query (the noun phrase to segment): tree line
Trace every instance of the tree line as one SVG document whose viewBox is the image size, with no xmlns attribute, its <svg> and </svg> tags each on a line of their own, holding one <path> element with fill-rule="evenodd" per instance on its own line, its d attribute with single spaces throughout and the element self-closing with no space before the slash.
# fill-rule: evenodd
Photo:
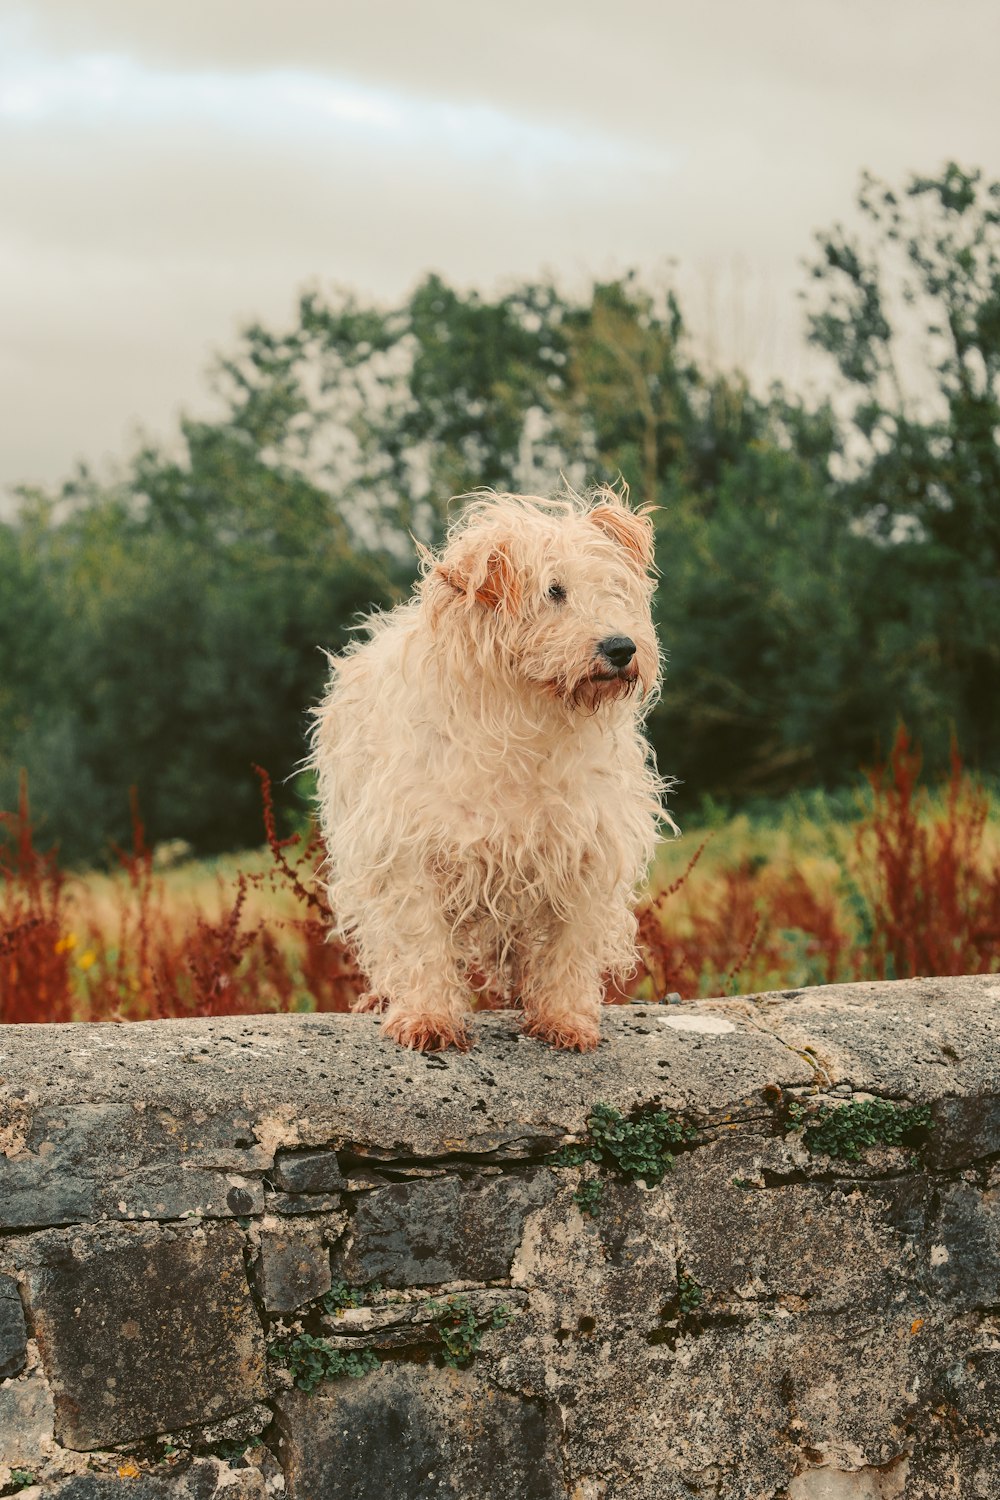
<svg viewBox="0 0 1000 1500">
<path fill-rule="evenodd" d="M 705 794 L 732 799 L 847 781 L 905 717 L 933 765 L 945 761 L 952 731 L 975 766 L 1000 771 L 1000 185 L 951 163 L 935 177 L 914 177 L 898 189 L 864 178 L 858 231 L 818 235 L 806 295 L 807 335 L 837 369 L 829 400 L 817 405 L 778 384 L 761 394 L 738 372 L 718 373 L 700 363 L 674 293 L 633 276 L 595 283 L 575 297 L 540 279 L 489 297 L 428 275 L 399 307 L 375 307 L 347 294 L 303 294 L 291 328 L 249 327 L 215 373 L 223 414 L 213 421 L 183 420 L 178 442 L 133 453 L 113 483 L 82 470 L 55 491 L 21 490 L 16 515 L 0 527 L 0 807 L 13 805 L 19 768 L 28 768 L 34 811 L 70 861 L 91 861 L 128 836 L 128 787 L 135 785 L 152 839 L 183 838 L 205 853 L 261 841 L 254 762 L 291 779 L 305 751 L 306 710 L 323 688 L 326 649 L 339 649 L 360 613 L 404 598 L 416 573 L 412 536 L 433 545 L 447 527 L 449 497 L 483 486 L 536 492 L 625 479 L 636 501 L 657 504 L 658 622 L 669 670 L 649 727 L 662 769 L 679 778 L 680 819 Z M 297 807 L 294 779 L 283 788 L 286 813 Z"/>
</svg>

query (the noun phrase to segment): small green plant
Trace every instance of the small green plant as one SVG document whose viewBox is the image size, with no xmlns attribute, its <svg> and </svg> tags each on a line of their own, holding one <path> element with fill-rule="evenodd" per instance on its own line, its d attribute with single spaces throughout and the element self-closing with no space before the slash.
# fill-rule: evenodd
<svg viewBox="0 0 1000 1500">
<path fill-rule="evenodd" d="M 447 1364 L 460 1369 L 469 1365 L 480 1346 L 484 1332 L 505 1327 L 513 1315 L 512 1310 L 505 1304 L 499 1304 L 494 1308 L 487 1321 L 481 1326 L 467 1297 L 463 1295 L 449 1297 L 444 1304 L 430 1299 L 426 1305 L 433 1315 L 433 1323 L 443 1346 L 442 1360 Z"/>
<path fill-rule="evenodd" d="M 642 1181 L 648 1186 L 657 1185 L 674 1164 L 673 1149 L 697 1138 L 696 1130 L 665 1111 L 640 1112 L 630 1120 L 608 1104 L 596 1103 L 587 1119 L 589 1136 L 582 1144 L 560 1148 L 551 1159 L 556 1166 L 578 1166 L 590 1161 L 614 1171 L 628 1180 Z"/>
<path fill-rule="evenodd" d="M 335 1314 L 343 1310 L 361 1307 L 364 1303 L 365 1297 L 365 1291 L 360 1288 L 354 1288 L 341 1281 L 332 1284 L 330 1289 L 319 1299 L 319 1304 L 323 1311 L 329 1314 Z"/>
<path fill-rule="evenodd" d="M 370 1350 L 344 1352 L 336 1347 L 328 1340 L 303 1333 L 294 1337 L 276 1341 L 270 1345 L 268 1353 L 272 1361 L 285 1367 L 291 1372 L 296 1387 L 310 1394 L 322 1381 L 344 1377 L 360 1378 L 377 1368 L 380 1362 L 376 1354 Z"/>
<path fill-rule="evenodd" d="M 13 1468 L 10 1472 L 10 1483 L 18 1489 L 23 1489 L 35 1484 L 36 1480 L 34 1473 L 25 1469 L 17 1468 Z"/>
<path fill-rule="evenodd" d="M 263 1440 L 258 1436 L 248 1438 L 238 1439 L 223 1439 L 213 1445 L 211 1452 L 228 1463 L 235 1463 L 243 1458 L 249 1449 L 261 1446 Z"/>
<path fill-rule="evenodd" d="M 681 1314 L 685 1316 L 692 1315 L 704 1300 L 704 1291 L 693 1277 L 682 1268 L 678 1266 L 677 1279 L 677 1305 Z"/>
<path fill-rule="evenodd" d="M 789 1133 L 802 1130 L 804 1144 L 810 1152 L 845 1160 L 859 1160 L 866 1147 L 912 1145 L 921 1133 L 929 1130 L 933 1123 L 929 1106 L 900 1105 L 890 1100 L 872 1099 L 844 1104 L 833 1108 L 824 1105 L 811 1114 L 800 1105 L 789 1105 L 785 1114 L 789 1124 Z"/>
<path fill-rule="evenodd" d="M 789 1133 L 793 1132 L 801 1128 L 807 1120 L 809 1113 L 805 1106 L 793 1100 L 786 1105 L 784 1111 Z"/>
<path fill-rule="evenodd" d="M 598 1178 L 591 1178 L 581 1182 L 579 1187 L 572 1195 L 574 1201 L 580 1209 L 581 1213 L 591 1216 L 595 1214 L 603 1194 L 603 1182 Z"/>
<path fill-rule="evenodd" d="M 326 1314 L 335 1315 L 345 1310 L 359 1308 L 365 1305 L 368 1298 L 382 1292 L 383 1288 L 381 1282 L 373 1282 L 363 1287 L 353 1287 L 342 1281 L 332 1283 L 331 1287 L 318 1301 L 318 1305 Z"/>
</svg>

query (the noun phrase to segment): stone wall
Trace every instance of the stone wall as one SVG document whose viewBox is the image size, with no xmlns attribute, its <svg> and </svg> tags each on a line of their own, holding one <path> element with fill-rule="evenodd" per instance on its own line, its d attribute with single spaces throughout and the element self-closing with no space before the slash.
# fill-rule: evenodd
<svg viewBox="0 0 1000 1500">
<path fill-rule="evenodd" d="M 370 1017 L 305 1016 L 113 1025 L 0 1028 L 0 1493 L 77 1500 L 211 1500 L 456 1497 L 460 1500 L 691 1500 L 933 1500 L 1000 1496 L 1000 976 L 830 988 L 684 1005 L 609 1010 L 596 1054 L 567 1056 L 521 1036 L 514 1015 L 481 1017 L 469 1055 L 415 1056 L 382 1041 Z"/>
</svg>

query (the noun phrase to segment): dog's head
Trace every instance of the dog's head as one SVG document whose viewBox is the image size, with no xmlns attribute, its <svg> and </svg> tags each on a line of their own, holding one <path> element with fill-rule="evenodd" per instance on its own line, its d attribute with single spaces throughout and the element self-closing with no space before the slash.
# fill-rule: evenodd
<svg viewBox="0 0 1000 1500">
<path fill-rule="evenodd" d="M 647 698 L 658 681 L 659 658 L 651 618 L 653 531 L 648 515 L 631 510 L 616 492 L 604 488 L 585 501 L 574 498 L 552 502 L 529 496 L 495 495 L 474 498 L 453 528 L 441 554 L 425 557 L 424 606 L 444 647 L 454 652 L 456 668 L 471 655 L 483 668 L 589 711 L 639 690 Z"/>
</svg>

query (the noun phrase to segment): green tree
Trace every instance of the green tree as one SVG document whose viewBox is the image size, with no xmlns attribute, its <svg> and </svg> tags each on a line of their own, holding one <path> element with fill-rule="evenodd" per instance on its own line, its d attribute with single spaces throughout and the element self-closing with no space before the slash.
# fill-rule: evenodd
<svg viewBox="0 0 1000 1500">
<path fill-rule="evenodd" d="M 428 542 L 439 539 L 448 521 L 447 499 L 477 486 L 511 489 L 528 483 L 539 446 L 528 452 L 532 416 L 543 420 L 568 358 L 562 327 L 564 304 L 550 284 L 526 285 L 490 301 L 474 291 L 462 296 L 436 276 L 428 276 L 399 308 L 363 307 L 349 294 L 302 296 L 296 326 L 277 335 L 257 325 L 248 329 L 237 352 L 221 364 L 222 388 L 232 407 L 232 423 L 266 453 L 338 495 L 338 504 L 359 543 L 411 554 L 410 533 Z M 555 478 L 564 453 L 560 448 L 546 467 L 546 483 Z"/>
<path fill-rule="evenodd" d="M 178 460 L 145 449 L 120 485 L 103 489 L 86 476 L 65 487 L 55 502 L 28 496 L 0 559 L 34 557 L 37 647 L 25 655 L 17 646 L 18 678 L 4 677 L 4 692 L 17 700 L 0 747 L 0 803 L 10 804 L 20 766 L 28 767 L 34 805 L 71 860 L 92 859 L 128 836 L 128 790 L 135 784 L 152 839 L 182 837 L 206 852 L 260 841 L 260 803 L 251 763 L 265 764 L 280 786 L 306 753 L 307 709 L 319 696 L 327 669 L 320 647 L 341 648 L 358 613 L 397 597 L 391 568 L 381 557 L 356 553 L 331 498 L 294 471 L 269 463 L 247 433 L 228 422 L 184 425 L 185 452 Z M 16 617 L 0 609 L 0 629 L 16 630 Z M 287 789 L 278 799 L 293 805 Z"/>
<path fill-rule="evenodd" d="M 879 607 L 871 623 L 870 646 L 884 685 L 885 704 L 905 716 L 938 760 L 946 753 L 950 720 L 967 752 L 995 769 L 1000 745 L 1000 185 L 950 162 L 936 177 L 912 176 L 900 192 L 866 175 L 859 197 L 863 228 L 854 234 L 838 228 L 820 236 L 820 257 L 812 269 L 818 296 L 808 318 L 812 340 L 834 357 L 846 385 L 850 419 L 845 494 L 862 533 L 882 544 Z"/>
</svg>

